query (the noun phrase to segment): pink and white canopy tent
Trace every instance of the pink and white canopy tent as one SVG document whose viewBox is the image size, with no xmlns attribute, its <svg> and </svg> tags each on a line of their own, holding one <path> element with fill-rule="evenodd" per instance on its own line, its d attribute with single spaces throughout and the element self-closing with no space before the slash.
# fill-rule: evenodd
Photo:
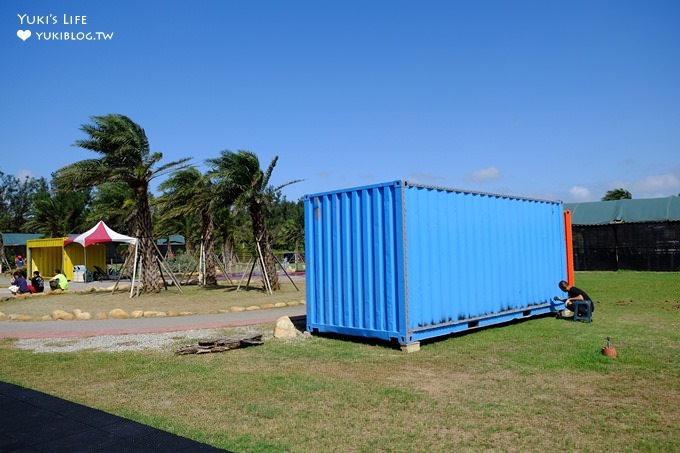
<svg viewBox="0 0 680 453">
<path fill-rule="evenodd" d="M 137 238 L 130 237 L 116 232 L 106 225 L 103 220 L 100 220 L 93 228 L 77 236 L 69 238 L 64 241 L 64 246 L 74 243 L 80 243 L 84 248 L 94 244 L 112 242 L 117 242 L 133 244 L 137 244 Z"/>
<path fill-rule="evenodd" d="M 136 266 L 138 254 L 138 242 L 137 238 L 132 237 L 121 234 L 113 230 L 105 224 L 103 220 L 100 220 L 93 228 L 77 236 L 68 238 L 64 240 L 64 246 L 74 243 L 80 243 L 84 248 L 84 254 L 85 266 L 87 269 L 87 247 L 95 244 L 102 243 L 115 242 L 133 244 L 135 245 L 135 263 L 133 269 L 133 276 L 136 271 Z"/>
</svg>

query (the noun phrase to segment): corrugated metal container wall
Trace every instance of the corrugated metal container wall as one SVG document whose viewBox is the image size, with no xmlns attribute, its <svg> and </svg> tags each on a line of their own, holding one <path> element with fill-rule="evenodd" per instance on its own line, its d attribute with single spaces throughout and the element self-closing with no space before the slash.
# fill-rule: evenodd
<svg viewBox="0 0 680 453">
<path fill-rule="evenodd" d="M 557 282 L 567 276 L 562 203 L 422 186 L 400 181 L 305 196 L 305 219 L 307 282 L 307 321 L 310 331 L 331 332 L 389 340 L 396 339 L 403 345 L 437 336 L 551 311 Z"/>
<path fill-rule="evenodd" d="M 64 269 L 64 253 L 63 248 L 64 238 L 47 238 L 45 239 L 37 239 L 27 241 L 27 254 L 29 258 L 29 265 L 28 272 L 30 276 L 37 269 L 43 277 L 53 277 L 55 269 Z"/>
<path fill-rule="evenodd" d="M 95 265 L 106 270 L 106 247 L 104 243 L 100 243 L 89 245 L 86 249 L 78 243 L 73 243 L 64 247 L 64 273 L 70 281 L 74 279 L 74 267 L 77 265 L 86 265 L 86 269 L 92 273 L 96 270 Z"/>
<path fill-rule="evenodd" d="M 393 183 L 333 193 L 323 194 L 307 197 L 305 203 L 305 234 L 307 293 L 307 321 L 314 327 L 322 326 L 325 331 L 389 339 L 400 335 L 404 330 L 404 306 L 398 302 L 403 299 L 403 244 L 401 214 L 401 193 Z"/>
<path fill-rule="evenodd" d="M 68 280 L 73 280 L 73 266 L 87 263 L 87 269 L 91 271 L 95 269 L 95 265 L 105 269 L 106 267 L 106 249 L 104 244 L 95 244 L 87 247 L 86 251 L 81 245 L 76 243 L 67 245 L 65 248 L 64 243 L 65 238 L 47 238 L 27 241 L 27 246 L 29 262 L 29 268 L 28 270 L 30 274 L 36 270 L 40 271 L 44 278 L 53 276 L 56 269 L 60 269 Z"/>
</svg>

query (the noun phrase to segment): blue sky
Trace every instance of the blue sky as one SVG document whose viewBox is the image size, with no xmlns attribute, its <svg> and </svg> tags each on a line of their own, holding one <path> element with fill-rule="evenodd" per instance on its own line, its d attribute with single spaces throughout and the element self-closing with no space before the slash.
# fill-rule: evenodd
<svg viewBox="0 0 680 453">
<path fill-rule="evenodd" d="M 4 0 L 0 3 L 0 107 L 1 172 L 17 175 L 49 176 L 57 168 L 97 154 L 71 146 L 83 136 L 79 128 L 94 115 L 124 113 L 145 128 L 153 151 L 162 151 L 165 161 L 191 156 L 199 167 L 225 149 L 254 151 L 265 168 L 276 154 L 280 157 L 272 182 L 276 185 L 295 179 L 305 179 L 283 191 L 292 201 L 306 194 L 401 179 L 432 185 L 575 202 L 597 200 L 608 190 L 623 186 L 637 199 L 680 194 L 680 1 L 355 1 L 127 0 L 108 1 Z M 89 33 L 101 40 L 64 40 L 64 33 Z M 77 24 L 74 16 L 85 16 L 85 24 Z"/>
</svg>

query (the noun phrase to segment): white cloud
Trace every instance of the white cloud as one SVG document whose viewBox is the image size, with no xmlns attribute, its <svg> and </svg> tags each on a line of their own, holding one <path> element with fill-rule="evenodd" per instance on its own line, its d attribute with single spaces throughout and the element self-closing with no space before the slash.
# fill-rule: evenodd
<svg viewBox="0 0 680 453">
<path fill-rule="evenodd" d="M 591 201 L 591 192 L 588 188 L 581 186 L 574 186 L 570 188 L 569 193 L 573 200 L 577 202 Z"/>
<path fill-rule="evenodd" d="M 674 172 L 658 175 L 650 175 L 637 180 L 619 180 L 611 181 L 608 185 L 610 189 L 623 188 L 631 192 L 634 199 L 641 198 L 649 198 L 666 197 L 672 195 L 677 195 L 680 191 L 680 177 Z"/>
<path fill-rule="evenodd" d="M 495 180 L 500 179 L 502 175 L 500 171 L 494 167 L 487 167 L 489 168 L 484 168 L 476 171 L 470 174 L 469 179 L 477 182 Z"/>
<path fill-rule="evenodd" d="M 677 194 L 680 189 L 680 179 L 677 175 L 670 173 L 666 174 L 648 176 L 641 180 L 632 184 L 634 198 L 637 191 L 641 197 L 659 197 Z"/>
</svg>

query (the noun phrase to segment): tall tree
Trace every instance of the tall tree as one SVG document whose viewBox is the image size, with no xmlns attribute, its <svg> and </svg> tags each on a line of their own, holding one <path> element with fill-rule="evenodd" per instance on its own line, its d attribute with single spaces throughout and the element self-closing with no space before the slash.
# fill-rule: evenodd
<svg viewBox="0 0 680 453">
<path fill-rule="evenodd" d="M 248 213 L 232 205 L 222 206 L 216 211 L 216 233 L 221 251 L 222 260 L 227 270 L 231 270 L 235 264 L 239 263 L 239 258 L 251 254 L 255 248 L 252 239 L 252 229 L 250 219 Z"/>
<path fill-rule="evenodd" d="M 22 179 L 4 173 L 0 171 L 0 232 L 30 232 L 30 227 L 27 222 L 31 217 L 33 197 L 38 192 L 42 190 L 47 190 L 47 183 L 44 178 L 36 178 L 26 177 Z M 1 233 L 0 236 L 0 263 L 5 263 L 7 260 L 5 255 L 4 244 Z"/>
<path fill-rule="evenodd" d="M 252 222 L 252 232 L 257 251 L 262 257 L 268 285 L 272 291 L 280 289 L 271 238 L 266 223 L 266 216 L 281 189 L 300 180 L 294 180 L 275 187 L 269 185 L 272 174 L 278 160 L 278 155 L 273 159 L 265 171 L 261 170 L 257 155 L 249 151 L 241 150 L 237 152 L 226 150 L 221 152 L 220 157 L 208 160 L 208 164 L 211 168 L 209 174 L 216 178 L 216 182 L 224 197 L 235 200 L 235 205 L 248 211 Z"/>
<path fill-rule="evenodd" d="M 156 247 L 153 235 L 149 187 L 150 183 L 154 178 L 185 166 L 190 158 L 181 159 L 161 165 L 162 153 L 150 151 L 148 139 L 143 129 L 129 118 L 119 114 L 91 117 L 92 124 L 84 124 L 80 128 L 89 138 L 76 141 L 76 146 L 98 153 L 101 158 L 81 160 L 58 170 L 53 176 L 53 181 L 59 188 L 75 190 L 99 186 L 105 183 L 123 182 L 133 191 L 135 198 L 135 218 L 136 234 L 142 254 L 142 278 L 143 292 L 158 292 L 161 288 L 161 283 L 156 274 Z"/>
<path fill-rule="evenodd" d="M 34 195 L 32 213 L 26 225 L 31 231 L 44 234 L 49 237 L 55 237 L 66 236 L 70 233 L 83 231 L 86 225 L 86 219 L 90 197 L 90 189 L 75 191 L 54 191 L 42 190 Z"/>
<path fill-rule="evenodd" d="M 279 242 L 281 247 L 292 251 L 297 255 L 304 251 L 304 204 L 301 199 L 295 204 L 284 199 L 277 204 L 281 211 L 277 220 L 277 227 L 275 233 L 275 237 Z"/>
<path fill-rule="evenodd" d="M 159 216 L 166 219 L 175 219 L 185 217 L 196 217 L 200 219 L 201 225 L 201 242 L 203 246 L 205 271 L 204 278 L 206 286 L 213 286 L 217 285 L 216 273 L 214 211 L 218 203 L 222 203 L 215 194 L 215 188 L 211 180 L 207 175 L 203 175 L 198 169 L 192 167 L 180 170 L 174 173 L 158 187 L 164 192 L 158 200 Z"/>
<path fill-rule="evenodd" d="M 626 199 L 632 199 L 632 194 L 628 191 L 622 188 L 618 188 L 610 190 L 602 197 L 601 201 L 606 201 Z"/>
<path fill-rule="evenodd" d="M 20 178 L 0 172 L 0 231 L 11 232 L 28 232 L 26 223 L 31 214 L 34 195 L 40 191 L 45 191 L 49 188 L 44 178 L 37 178 L 28 177 Z"/>
</svg>

